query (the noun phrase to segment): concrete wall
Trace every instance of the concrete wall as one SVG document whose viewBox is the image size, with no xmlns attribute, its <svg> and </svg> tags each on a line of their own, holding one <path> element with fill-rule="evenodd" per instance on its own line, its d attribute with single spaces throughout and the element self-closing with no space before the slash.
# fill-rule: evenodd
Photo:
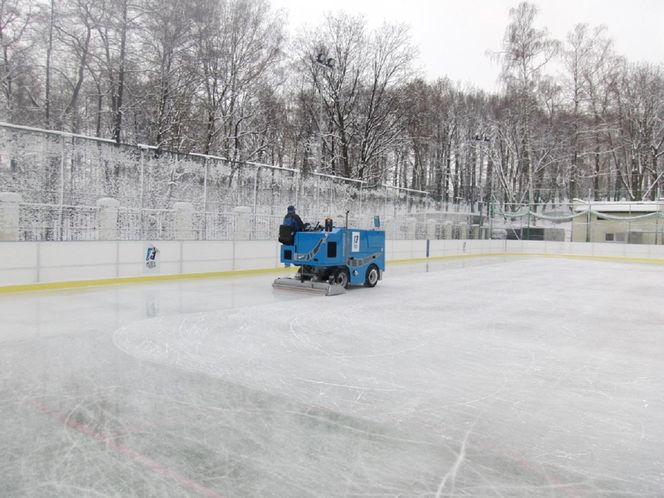
<svg viewBox="0 0 664 498">
<path fill-rule="evenodd" d="M 163 241 L 154 243 L 159 250 L 157 270 L 148 270 L 144 262 L 147 242 L 103 241 L 83 242 L 0 242 L 0 286 L 37 283 L 152 275 L 184 274 L 272 268 L 280 267 L 278 241 Z M 664 246 L 644 245 L 508 240 L 430 240 L 429 245 L 429 257 L 454 256 L 469 256 L 487 254 L 541 254 L 664 259 Z M 388 240 L 386 244 L 386 256 L 388 260 L 403 260 L 426 257 L 427 240 Z"/>
</svg>

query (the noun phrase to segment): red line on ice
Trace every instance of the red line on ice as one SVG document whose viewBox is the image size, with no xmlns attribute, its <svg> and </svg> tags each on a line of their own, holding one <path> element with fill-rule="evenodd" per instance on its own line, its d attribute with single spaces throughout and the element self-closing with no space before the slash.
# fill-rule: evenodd
<svg viewBox="0 0 664 498">
<path fill-rule="evenodd" d="M 79 422 L 56 411 L 51 409 L 39 401 L 35 400 L 31 400 L 32 406 L 42 413 L 49 415 L 63 423 L 66 427 L 70 428 L 97 441 L 113 449 L 119 453 L 148 468 L 157 474 L 175 481 L 194 491 L 210 498 L 223 498 L 223 495 L 194 481 L 138 452 L 119 443 L 103 434 L 96 431 L 87 424 Z"/>
</svg>

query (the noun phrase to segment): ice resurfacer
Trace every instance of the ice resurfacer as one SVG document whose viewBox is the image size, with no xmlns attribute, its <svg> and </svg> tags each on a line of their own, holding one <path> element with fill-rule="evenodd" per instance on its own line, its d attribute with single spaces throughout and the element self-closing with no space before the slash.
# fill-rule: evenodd
<svg viewBox="0 0 664 498">
<path fill-rule="evenodd" d="M 373 288 L 382 277 L 385 267 L 385 232 L 381 230 L 369 230 L 341 227 L 333 227 L 331 223 L 326 223 L 325 228 L 319 226 L 303 231 L 294 232 L 291 226 L 281 224 L 279 238 L 281 245 L 280 261 L 287 266 L 293 265 L 299 267 L 297 274 L 292 277 L 279 277 L 273 283 L 273 287 L 316 292 L 330 296 L 344 293 L 348 285 L 363 285 Z"/>
</svg>

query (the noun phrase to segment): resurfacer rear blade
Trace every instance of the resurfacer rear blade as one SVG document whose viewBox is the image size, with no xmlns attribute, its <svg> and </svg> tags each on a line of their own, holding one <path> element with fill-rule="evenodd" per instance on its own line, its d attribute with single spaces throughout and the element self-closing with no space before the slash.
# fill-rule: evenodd
<svg viewBox="0 0 664 498">
<path fill-rule="evenodd" d="M 278 277 L 272 284 L 274 288 L 314 293 L 330 296 L 344 294 L 346 290 L 340 285 L 336 285 L 325 282 L 309 280 L 301 280 L 296 278 L 286 277 Z"/>
</svg>

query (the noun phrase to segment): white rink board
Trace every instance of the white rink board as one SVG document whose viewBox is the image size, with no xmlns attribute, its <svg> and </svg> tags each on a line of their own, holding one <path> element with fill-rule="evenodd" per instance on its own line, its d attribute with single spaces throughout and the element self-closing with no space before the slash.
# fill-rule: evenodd
<svg viewBox="0 0 664 498">
<path fill-rule="evenodd" d="M 88 280 L 149 275 L 168 275 L 280 268 L 279 256 L 280 244 L 275 241 L 158 241 L 153 243 L 158 250 L 158 267 L 153 270 L 146 270 L 144 258 L 148 241 L 78 241 L 74 242 L 0 242 L 0 286 L 80 280 Z M 433 240 L 429 241 L 429 258 L 504 254 L 563 255 L 657 259 L 664 259 L 664 246 L 597 243 L 502 240 Z M 386 257 L 388 261 L 426 258 L 427 240 L 388 240 L 386 242 Z"/>
</svg>

